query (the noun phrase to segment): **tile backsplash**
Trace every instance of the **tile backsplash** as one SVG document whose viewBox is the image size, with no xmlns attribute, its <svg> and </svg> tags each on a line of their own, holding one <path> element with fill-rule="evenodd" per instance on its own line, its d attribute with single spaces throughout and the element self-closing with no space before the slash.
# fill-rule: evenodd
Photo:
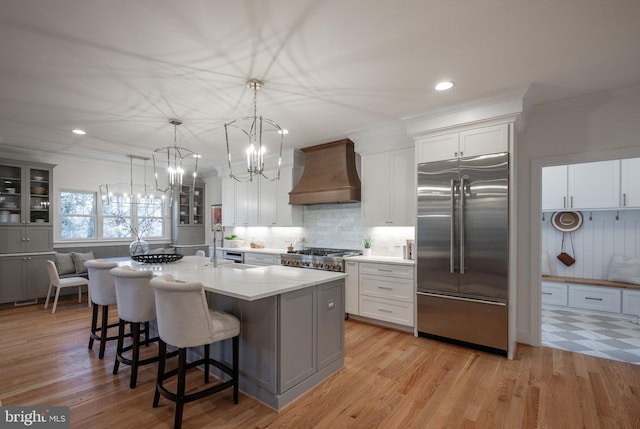
<svg viewBox="0 0 640 429">
<path fill-rule="evenodd" d="M 402 246 L 406 244 L 406 240 L 414 238 L 414 227 L 371 227 L 363 226 L 361 222 L 361 207 L 359 203 L 347 203 L 345 204 L 325 204 L 304 206 L 304 226 L 287 228 L 283 227 L 239 227 L 226 229 L 225 234 L 235 233 L 246 241 L 245 246 L 252 238 L 264 241 L 265 247 L 286 249 L 287 245 L 296 241 L 301 237 L 304 237 L 303 247 L 323 247 L 362 250 L 365 237 L 372 237 L 372 255 L 403 257 L 403 250 Z"/>
</svg>

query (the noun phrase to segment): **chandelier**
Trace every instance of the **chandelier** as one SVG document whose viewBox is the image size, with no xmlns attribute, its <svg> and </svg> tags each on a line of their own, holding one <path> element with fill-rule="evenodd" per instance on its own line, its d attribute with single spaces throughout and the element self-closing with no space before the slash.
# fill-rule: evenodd
<svg viewBox="0 0 640 429">
<path fill-rule="evenodd" d="M 282 129 L 277 123 L 270 119 L 257 115 L 257 91 L 265 86 L 259 79 L 251 79 L 246 82 L 246 86 L 254 91 L 253 116 L 238 118 L 224 124 L 225 132 L 229 173 L 230 177 L 238 181 L 253 181 L 254 176 L 260 176 L 269 181 L 278 180 L 280 176 L 283 136 L 288 132 Z M 230 139 L 236 140 L 236 138 L 247 145 L 246 154 L 246 169 L 248 176 L 234 174 L 232 167 Z M 265 165 L 266 143 L 278 144 L 279 140 L 279 146 L 277 170 L 272 177 L 265 176 Z"/>
<path fill-rule="evenodd" d="M 182 193 L 190 193 L 194 191 L 196 183 L 198 161 L 200 155 L 189 149 L 177 146 L 177 126 L 182 124 L 182 121 L 176 118 L 168 120 L 174 127 L 174 141 L 173 146 L 168 146 L 155 149 L 152 154 L 156 190 L 164 193 L 169 192 L 172 198 Z M 184 179 L 185 174 L 193 175 L 191 179 Z"/>
<path fill-rule="evenodd" d="M 127 155 L 130 162 L 130 179 L 129 183 L 125 183 L 103 184 L 99 185 L 100 194 L 104 205 L 121 204 L 124 202 L 128 205 L 135 206 L 143 206 L 162 208 L 166 199 L 164 193 L 159 192 L 151 186 L 147 184 L 147 175 L 146 166 L 149 158 L 133 155 Z M 144 161 L 143 178 L 143 184 L 135 184 L 133 179 L 134 175 L 134 166 L 133 168 L 134 159 Z"/>
</svg>

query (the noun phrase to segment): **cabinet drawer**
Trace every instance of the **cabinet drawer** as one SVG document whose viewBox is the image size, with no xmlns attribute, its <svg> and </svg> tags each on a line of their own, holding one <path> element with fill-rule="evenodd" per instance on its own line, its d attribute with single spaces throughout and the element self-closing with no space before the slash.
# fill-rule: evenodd
<svg viewBox="0 0 640 429">
<path fill-rule="evenodd" d="M 402 325 L 413 326 L 413 304 L 406 302 L 390 300 L 363 295 L 360 295 L 360 316 L 368 317 L 374 319 L 381 320 Z"/>
<path fill-rule="evenodd" d="M 569 305 L 573 307 L 592 310 L 621 313 L 621 294 L 619 289 L 575 285 L 569 284 Z"/>
<path fill-rule="evenodd" d="M 622 305 L 624 314 L 640 315 L 640 290 L 622 290 Z"/>
<path fill-rule="evenodd" d="M 545 304 L 561 306 L 567 306 L 568 301 L 567 294 L 567 286 L 565 283 L 547 282 L 542 282 L 542 292 L 541 302 Z"/>
<path fill-rule="evenodd" d="M 365 263 L 361 262 L 359 269 L 360 274 L 366 274 L 378 276 L 393 277 L 411 279 L 413 279 L 413 265 L 378 264 L 376 263 Z"/>
<path fill-rule="evenodd" d="M 382 298 L 399 300 L 412 302 L 414 294 L 413 287 L 413 282 L 409 279 L 388 277 L 377 275 L 360 274 L 359 278 L 360 284 L 360 294 L 363 294 Z"/>
<path fill-rule="evenodd" d="M 274 255 L 266 254 L 248 253 L 244 253 L 244 264 L 263 265 L 274 265 Z"/>
</svg>

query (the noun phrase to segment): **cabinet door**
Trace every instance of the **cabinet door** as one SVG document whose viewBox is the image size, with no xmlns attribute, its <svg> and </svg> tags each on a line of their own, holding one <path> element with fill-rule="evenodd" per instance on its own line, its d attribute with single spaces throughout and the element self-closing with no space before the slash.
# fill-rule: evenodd
<svg viewBox="0 0 640 429">
<path fill-rule="evenodd" d="M 282 168 L 280 175 L 280 180 L 277 181 L 276 210 L 277 226 L 303 226 L 303 207 L 301 206 L 289 204 L 289 192 L 293 189 L 294 183 L 294 168 L 288 167 L 290 168 Z"/>
<path fill-rule="evenodd" d="M 24 198 L 25 205 L 24 212 L 29 213 L 28 217 L 28 221 L 32 223 L 50 223 L 52 219 L 50 201 L 50 194 L 52 182 L 51 180 L 53 175 L 50 167 L 43 166 L 37 167 L 33 166 L 28 168 L 25 182 L 27 185 L 25 188 L 25 195 L 29 195 L 29 198 Z"/>
<path fill-rule="evenodd" d="M 344 356 L 344 316 L 343 285 L 343 281 L 336 281 L 324 284 L 318 286 L 317 313 L 317 370 L 320 370 L 343 356 Z"/>
<path fill-rule="evenodd" d="M 191 199 L 192 205 L 191 209 L 192 217 L 192 225 L 204 225 L 205 221 L 205 192 L 204 186 L 200 185 L 201 186 L 196 186 Z"/>
<path fill-rule="evenodd" d="M 560 165 L 558 166 L 551 166 L 542 168 L 542 210 L 562 210 L 568 207 L 567 204 L 567 165 Z"/>
<path fill-rule="evenodd" d="M 472 156 L 504 152 L 508 152 L 508 124 L 501 124 L 499 125 L 483 127 L 471 130 L 460 132 L 459 151 L 458 156 Z"/>
<path fill-rule="evenodd" d="M 248 199 L 248 182 L 235 182 L 235 221 L 234 225 L 239 226 L 248 226 L 248 205 L 247 207 Z"/>
<path fill-rule="evenodd" d="M 26 257 L 0 257 L 0 303 L 3 303 L 19 301 L 26 299 L 26 289 L 24 285 L 24 281 L 26 262 Z"/>
<path fill-rule="evenodd" d="M 416 163 L 418 164 L 428 162 L 450 159 L 458 157 L 459 133 L 450 133 L 452 134 L 447 134 L 419 139 L 416 141 L 417 151 Z"/>
<path fill-rule="evenodd" d="M 621 160 L 621 188 L 622 196 L 621 203 L 622 207 L 640 207 L 640 158 L 633 158 L 631 159 L 625 159 Z"/>
<path fill-rule="evenodd" d="M 620 160 L 609 161 L 575 164 L 569 165 L 568 172 L 569 208 L 578 209 L 618 208 L 620 204 L 619 198 L 620 192 Z"/>
<path fill-rule="evenodd" d="M 27 299 L 32 299 L 45 298 L 48 292 L 49 280 L 48 272 L 46 262 L 48 260 L 53 260 L 52 256 L 37 255 L 27 256 Z"/>
<path fill-rule="evenodd" d="M 278 181 L 267 181 L 262 177 L 259 186 L 259 195 L 258 218 L 258 224 L 265 226 L 273 226 L 277 225 L 277 187 Z"/>
<path fill-rule="evenodd" d="M 53 249 L 53 230 L 51 226 L 33 226 L 27 226 L 25 231 L 26 239 L 26 252 L 36 252 L 49 251 Z"/>
<path fill-rule="evenodd" d="M 288 390 L 315 373 L 317 368 L 316 335 L 317 330 L 316 323 L 316 310 L 317 292 L 315 288 L 306 288 L 280 295 L 280 345 L 280 390 L 281 394 Z"/>
<path fill-rule="evenodd" d="M 398 226 L 414 226 L 416 213 L 415 212 L 416 197 L 415 180 L 416 171 L 414 165 L 414 150 L 411 148 L 395 151 L 392 153 L 390 170 L 391 174 L 389 179 L 391 186 L 389 198 L 390 202 L 389 211 L 390 215 L 389 220 L 389 225 Z"/>
<path fill-rule="evenodd" d="M 235 180 L 231 178 L 226 178 L 222 180 L 222 185 L 221 189 L 222 193 L 222 224 L 225 226 L 235 226 Z"/>
<path fill-rule="evenodd" d="M 390 190 L 391 182 L 389 153 L 386 152 L 362 157 L 362 200 L 361 205 L 362 221 L 364 225 L 371 226 L 384 226 L 389 224 Z"/>
<path fill-rule="evenodd" d="M 352 261 L 345 261 L 345 271 L 348 276 L 345 280 L 345 311 L 350 314 L 359 315 L 358 305 L 359 306 L 358 267 L 359 266 L 358 262 Z"/>
<path fill-rule="evenodd" d="M 17 253 L 25 251 L 25 226 L 14 225 L 16 226 L 0 226 L 0 253 Z"/>
</svg>

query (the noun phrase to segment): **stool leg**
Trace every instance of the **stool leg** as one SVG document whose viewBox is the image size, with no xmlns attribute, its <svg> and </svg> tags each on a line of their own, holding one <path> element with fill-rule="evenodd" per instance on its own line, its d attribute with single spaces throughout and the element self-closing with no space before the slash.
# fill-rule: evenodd
<svg viewBox="0 0 640 429">
<path fill-rule="evenodd" d="M 145 346 L 149 346 L 150 345 L 150 341 L 149 341 L 151 337 L 150 334 L 150 322 L 146 321 L 148 322 L 145 322 Z"/>
<path fill-rule="evenodd" d="M 209 370 L 210 346 L 211 345 L 207 344 L 203 346 L 204 348 L 204 383 L 208 383 L 209 381 Z"/>
<path fill-rule="evenodd" d="M 186 372 L 186 348 L 180 348 L 178 354 L 179 358 L 178 367 L 178 380 L 176 396 L 176 411 L 174 425 L 174 429 L 180 429 L 181 427 L 183 413 L 184 401 L 185 386 Z"/>
<path fill-rule="evenodd" d="M 116 355 L 114 364 L 113 373 L 114 375 L 118 374 L 119 364 L 120 363 L 118 359 L 122 354 L 123 345 L 124 341 L 125 329 L 125 321 L 119 318 L 119 325 L 117 345 Z"/>
<path fill-rule="evenodd" d="M 233 364 L 233 376 L 234 380 L 233 391 L 233 398 L 234 404 L 238 404 L 238 398 L 239 376 L 239 336 L 235 336 L 232 340 L 232 349 L 233 358 L 232 356 Z"/>
<path fill-rule="evenodd" d="M 132 336 L 133 341 L 132 352 L 131 376 L 130 383 L 130 388 L 136 388 L 139 359 L 140 337 L 140 323 L 133 323 L 132 325 L 133 329 Z"/>
<path fill-rule="evenodd" d="M 104 359 L 105 350 L 107 339 L 108 313 L 108 306 L 102 306 L 102 324 L 100 340 L 101 341 L 99 353 L 99 359 Z M 98 305 L 94 305 L 94 309 L 98 307 Z"/>
<path fill-rule="evenodd" d="M 166 360 L 166 349 L 167 351 L 166 343 L 160 339 L 159 342 L 159 356 L 157 378 L 154 398 L 153 405 L 154 408 L 158 407 L 160 396 L 160 392 L 159 387 L 163 386 L 163 378 L 165 370 Z"/>
<path fill-rule="evenodd" d="M 93 308 L 92 315 L 91 328 L 88 349 L 92 349 L 93 344 L 94 340 L 93 336 L 95 335 L 97 326 L 98 310 L 97 306 L 96 304 Z"/>
</svg>

